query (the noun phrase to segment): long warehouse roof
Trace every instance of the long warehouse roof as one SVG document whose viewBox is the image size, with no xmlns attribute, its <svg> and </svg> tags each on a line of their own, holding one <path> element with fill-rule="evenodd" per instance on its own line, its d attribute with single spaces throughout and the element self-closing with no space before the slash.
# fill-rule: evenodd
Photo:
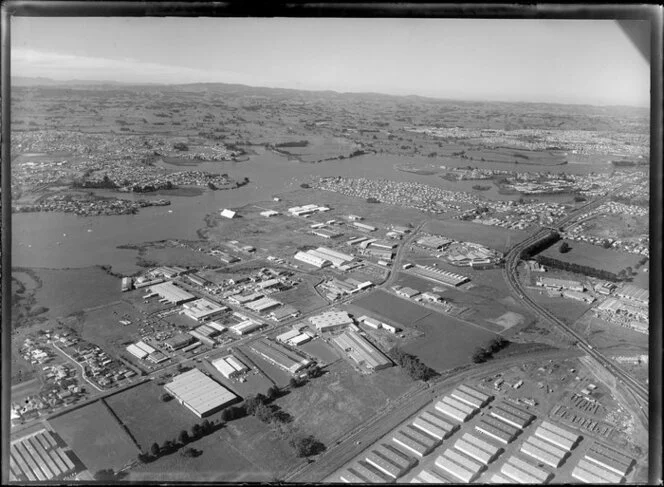
<svg viewBox="0 0 664 487">
<path fill-rule="evenodd" d="M 193 369 L 176 377 L 170 382 L 165 385 L 165 388 L 179 399 L 187 404 L 193 410 L 202 416 L 207 412 L 230 402 L 236 398 L 236 395 L 207 376 L 197 369 Z"/>
</svg>

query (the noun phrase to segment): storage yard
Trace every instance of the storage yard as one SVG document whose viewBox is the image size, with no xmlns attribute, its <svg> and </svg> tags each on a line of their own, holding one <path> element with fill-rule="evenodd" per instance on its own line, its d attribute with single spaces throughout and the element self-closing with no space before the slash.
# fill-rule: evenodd
<svg viewBox="0 0 664 487">
<path fill-rule="evenodd" d="M 462 384 L 434 401 L 427 407 L 375 443 L 327 480 L 349 483 L 467 483 L 471 482 L 492 483 L 617 483 L 634 478 L 634 458 L 611 447 L 604 441 L 578 433 L 576 429 L 541 416 L 538 408 L 531 405 L 516 405 L 514 400 L 496 388 L 490 394 L 483 380 L 479 385 Z M 396 449 L 409 460 L 383 455 L 386 445 Z"/>
</svg>

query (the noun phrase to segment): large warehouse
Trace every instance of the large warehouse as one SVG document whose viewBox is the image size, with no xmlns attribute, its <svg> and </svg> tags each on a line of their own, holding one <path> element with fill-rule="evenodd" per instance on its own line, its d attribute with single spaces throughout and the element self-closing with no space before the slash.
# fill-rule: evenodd
<svg viewBox="0 0 664 487">
<path fill-rule="evenodd" d="M 320 332 L 330 331 L 347 326 L 353 323 L 353 320 L 347 312 L 335 311 L 330 311 L 309 318 L 310 323 L 316 327 Z"/>
<path fill-rule="evenodd" d="M 388 367 L 392 365 L 391 361 L 379 350 L 360 335 L 352 331 L 347 331 L 332 340 L 343 350 L 358 364 L 366 367 L 371 370 L 379 370 Z"/>
<path fill-rule="evenodd" d="M 228 309 L 226 306 L 222 306 L 207 299 L 202 298 L 183 304 L 183 313 L 193 319 L 200 322 L 212 316 Z"/>
<path fill-rule="evenodd" d="M 9 480 L 13 482 L 55 481 L 62 480 L 67 476 L 72 474 L 76 469 L 74 464 L 57 443 L 49 431 L 44 428 L 36 432 L 12 442 L 9 446 Z"/>
<path fill-rule="evenodd" d="M 179 375 L 163 387 L 178 400 L 182 404 L 189 409 L 200 418 L 208 416 L 219 411 L 236 400 L 237 396 L 233 393 L 213 380 L 197 369 L 193 369 L 189 371 Z"/>
<path fill-rule="evenodd" d="M 196 298 L 194 295 L 176 286 L 170 282 L 167 282 L 155 285 L 150 288 L 150 294 L 157 294 L 164 300 L 176 305 L 190 301 Z"/>
</svg>

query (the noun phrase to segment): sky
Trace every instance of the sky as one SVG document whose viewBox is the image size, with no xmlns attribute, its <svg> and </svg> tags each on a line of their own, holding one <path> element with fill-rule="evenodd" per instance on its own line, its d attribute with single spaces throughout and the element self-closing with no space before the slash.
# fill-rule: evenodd
<svg viewBox="0 0 664 487">
<path fill-rule="evenodd" d="M 606 105 L 650 106 L 650 66 L 615 22 L 600 20 L 423 19 L 184 18 L 64 18 L 14 17 L 12 21 L 12 76 L 170 84 L 201 82 L 241 83 L 246 85 L 347 92 L 372 92 L 468 100 L 513 101 Z"/>
</svg>

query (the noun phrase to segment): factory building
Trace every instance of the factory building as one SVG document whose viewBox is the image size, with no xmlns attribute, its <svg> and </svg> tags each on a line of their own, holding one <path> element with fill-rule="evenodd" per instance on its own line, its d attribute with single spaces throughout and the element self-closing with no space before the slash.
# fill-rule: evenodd
<svg viewBox="0 0 664 487">
<path fill-rule="evenodd" d="M 457 400 L 451 396 L 445 396 L 441 399 L 443 403 L 446 403 L 455 408 L 462 411 L 467 414 L 471 417 L 477 412 L 478 408 L 469 405 Z"/>
<path fill-rule="evenodd" d="M 13 441 L 9 445 L 9 480 L 13 482 L 58 481 L 62 480 L 76 471 L 76 466 L 66 454 L 53 437 L 50 431 L 44 429 L 40 430 Z"/>
<path fill-rule="evenodd" d="M 381 444 L 367 454 L 365 461 L 384 473 L 395 479 L 400 478 L 417 463 L 413 458 L 406 455 L 391 445 L 387 444 Z"/>
<path fill-rule="evenodd" d="M 275 320 L 279 322 L 286 320 L 289 318 L 295 317 L 300 313 L 297 309 L 290 305 L 286 304 L 281 307 L 271 311 L 268 315 L 270 318 Z"/>
<path fill-rule="evenodd" d="M 307 252 L 300 252 L 295 253 L 294 259 L 316 267 L 318 268 L 322 268 L 332 263 L 327 259 L 313 255 Z"/>
<path fill-rule="evenodd" d="M 249 368 L 236 358 L 232 355 L 231 355 L 214 360 L 210 363 L 225 377 L 228 379 L 233 378 L 249 371 Z"/>
<path fill-rule="evenodd" d="M 194 348 L 202 343 L 210 347 L 214 347 L 216 345 L 216 341 L 211 337 L 200 332 L 196 330 L 189 330 L 188 333 L 195 339 L 200 343 L 193 345 L 182 350 L 186 352 Z"/>
<path fill-rule="evenodd" d="M 474 428 L 481 433 L 505 445 L 513 441 L 520 430 L 498 420 L 490 421 L 490 420 L 495 418 L 483 418 Z"/>
<path fill-rule="evenodd" d="M 433 445 L 427 445 L 422 443 L 406 432 L 399 430 L 392 436 L 392 441 L 405 451 L 418 457 L 423 457 L 432 451 Z"/>
<path fill-rule="evenodd" d="M 421 293 L 417 290 L 409 287 L 402 287 L 395 290 L 396 294 L 400 296 L 408 298 L 412 298 L 417 296 Z"/>
<path fill-rule="evenodd" d="M 228 297 L 229 301 L 240 305 L 244 305 L 250 302 L 255 301 L 265 296 L 264 294 L 259 292 L 254 292 L 249 294 L 238 294 Z"/>
<path fill-rule="evenodd" d="M 501 467 L 501 473 L 518 483 L 537 484 L 545 483 L 551 478 L 551 474 L 544 470 L 522 460 L 517 457 L 513 456 Z"/>
<path fill-rule="evenodd" d="M 487 452 L 493 456 L 498 456 L 503 451 L 501 447 L 496 446 L 481 438 L 470 433 L 465 433 L 462 437 L 463 440 L 472 445 L 482 450 Z"/>
<path fill-rule="evenodd" d="M 596 299 L 591 295 L 583 292 L 568 290 L 563 290 L 562 295 L 567 298 L 588 303 L 593 303 Z"/>
<path fill-rule="evenodd" d="M 163 300 L 175 305 L 181 304 L 196 299 L 194 295 L 180 288 L 169 282 L 164 282 L 150 287 L 150 294 L 155 294 L 160 296 Z"/>
<path fill-rule="evenodd" d="M 554 445 L 535 436 L 531 436 L 526 440 L 528 444 L 530 444 L 544 451 L 548 454 L 553 456 L 558 464 L 561 464 L 567 455 L 569 453 L 564 449 L 560 448 Z"/>
<path fill-rule="evenodd" d="M 514 483 L 514 481 L 507 477 L 498 473 L 494 473 L 488 483 L 493 484 L 510 484 Z"/>
<path fill-rule="evenodd" d="M 547 421 L 543 421 L 540 426 L 536 429 L 535 434 L 536 436 L 553 444 L 567 451 L 569 451 L 576 445 L 580 438 L 580 436 L 574 433 L 572 433 Z"/>
<path fill-rule="evenodd" d="M 356 237 L 351 239 L 346 242 L 346 245 L 353 246 L 365 241 L 368 240 L 368 237 Z"/>
<path fill-rule="evenodd" d="M 482 449 L 468 442 L 462 438 L 460 438 L 455 442 L 454 447 L 456 449 L 473 459 L 484 465 L 487 465 L 491 462 L 497 457 L 496 452 L 492 453 L 488 451 Z"/>
<path fill-rule="evenodd" d="M 331 239 L 340 237 L 342 234 L 338 232 L 324 228 L 319 228 L 321 229 L 316 229 L 312 230 L 312 234 L 326 239 Z"/>
<path fill-rule="evenodd" d="M 432 249 L 438 250 L 443 248 L 447 246 L 453 242 L 453 240 L 440 236 L 433 235 L 431 236 L 427 236 L 422 238 L 417 241 L 417 244 L 427 248 Z"/>
<path fill-rule="evenodd" d="M 346 262 L 350 262 L 354 260 L 354 256 L 349 254 L 344 253 L 333 250 L 326 247 L 319 247 L 313 251 L 322 256 L 327 257 L 330 261 L 335 262 L 335 260 L 341 262 L 342 264 Z"/>
<path fill-rule="evenodd" d="M 250 346 L 254 351 L 270 362 L 287 371 L 293 375 L 309 365 L 310 361 L 296 352 L 290 350 L 276 343 L 264 338 L 260 338 L 252 343 Z"/>
<path fill-rule="evenodd" d="M 121 281 L 121 291 L 124 292 L 131 290 L 132 288 L 133 281 L 131 277 L 123 277 Z"/>
<path fill-rule="evenodd" d="M 276 340 L 283 343 L 286 343 L 291 339 L 299 335 L 300 334 L 299 330 L 292 329 L 282 334 L 281 334 L 276 337 Z"/>
<path fill-rule="evenodd" d="M 228 209 L 224 209 L 220 212 L 220 216 L 221 216 L 225 218 L 232 219 L 236 217 L 237 213 L 234 211 Z"/>
<path fill-rule="evenodd" d="M 581 292 L 585 289 L 582 283 L 578 281 L 571 280 L 567 280 L 552 278 L 541 277 L 536 280 L 536 285 L 549 288 L 561 290 L 564 289 Z"/>
<path fill-rule="evenodd" d="M 333 338 L 334 343 L 347 353 L 358 365 L 364 366 L 371 370 L 379 370 L 391 366 L 392 362 L 379 350 L 362 336 L 352 331 L 347 331 Z"/>
<path fill-rule="evenodd" d="M 434 472 L 430 470 L 423 470 L 419 472 L 417 476 L 412 479 L 410 483 L 421 483 L 436 484 L 449 483 L 446 479 Z"/>
<path fill-rule="evenodd" d="M 330 331 L 342 328 L 353 323 L 353 319 L 346 312 L 336 311 L 330 311 L 316 316 L 309 317 L 309 322 L 317 328 L 321 332 Z"/>
<path fill-rule="evenodd" d="M 457 389 L 455 390 L 463 392 L 472 396 L 482 401 L 482 407 L 486 405 L 494 397 L 490 395 L 480 391 L 472 387 L 465 384 L 462 384 L 457 387 Z"/>
<path fill-rule="evenodd" d="M 272 298 L 264 297 L 254 301 L 245 304 L 245 307 L 255 312 L 259 313 L 263 313 L 276 307 L 281 306 L 282 303 Z"/>
<path fill-rule="evenodd" d="M 602 484 L 620 484 L 624 479 L 624 477 L 601 467 L 583 458 L 578 464 L 572 472 L 573 477 L 585 483 Z"/>
<path fill-rule="evenodd" d="M 438 401 L 435 407 L 437 411 L 457 421 L 462 423 L 466 421 L 470 418 L 470 414 L 454 407 L 451 405 L 442 401 Z"/>
<path fill-rule="evenodd" d="M 507 403 L 503 401 L 493 407 L 490 414 L 495 417 L 517 428 L 523 429 L 535 419 L 535 416 L 528 412 Z"/>
<path fill-rule="evenodd" d="M 413 273 L 430 280 L 450 286 L 457 287 L 471 280 L 468 277 L 454 273 L 438 269 L 431 266 L 424 266 L 417 263 L 413 269 Z"/>
<path fill-rule="evenodd" d="M 230 330 L 234 333 L 238 335 L 246 335 L 261 328 L 265 325 L 250 319 L 247 319 L 239 323 L 230 327 Z"/>
<path fill-rule="evenodd" d="M 462 482 L 469 483 L 477 478 L 484 467 L 482 464 L 452 449 L 447 449 L 443 454 L 437 458 L 435 465 L 440 468 L 451 474 Z"/>
<path fill-rule="evenodd" d="M 359 321 L 370 327 L 374 329 L 379 329 L 381 328 L 383 324 L 379 321 L 369 317 L 365 315 L 363 315 L 357 320 Z"/>
<path fill-rule="evenodd" d="M 522 444 L 521 448 L 521 452 L 527 455 L 540 462 L 555 468 L 559 467 L 562 462 L 562 457 L 556 455 L 544 449 L 539 447 L 528 441 L 527 441 Z"/>
<path fill-rule="evenodd" d="M 182 404 L 200 418 L 208 416 L 217 412 L 233 402 L 237 400 L 237 396 L 227 389 L 219 384 L 197 369 L 193 369 L 175 377 L 172 381 L 166 384 L 164 388 L 178 400 Z"/>
<path fill-rule="evenodd" d="M 199 322 L 206 320 L 212 316 L 227 310 L 228 308 L 205 298 L 203 298 L 192 301 L 183 304 L 183 309 L 182 313 L 191 318 Z"/>
<path fill-rule="evenodd" d="M 437 438 L 444 439 L 456 431 L 460 427 L 456 424 L 451 422 L 441 415 L 436 413 L 435 411 L 425 411 L 417 417 L 413 423 L 413 426 L 421 429 L 432 436 Z"/>
<path fill-rule="evenodd" d="M 480 408 L 485 405 L 484 401 L 465 392 L 460 390 L 457 388 L 451 393 L 452 397 L 475 408 Z"/>
<path fill-rule="evenodd" d="M 221 333 L 227 330 L 227 327 L 215 321 L 211 321 L 206 323 L 206 327 L 212 328 L 220 333 Z"/>
<path fill-rule="evenodd" d="M 170 338 L 164 342 L 165 347 L 174 352 L 185 347 L 195 341 L 194 337 L 188 334 L 181 333 Z"/>
<path fill-rule="evenodd" d="M 393 483 L 395 479 L 383 473 L 372 465 L 371 465 L 364 461 L 360 460 L 361 461 L 354 462 L 348 470 L 348 472 L 356 476 L 357 478 L 362 479 L 359 483 Z M 343 476 L 341 480 L 345 480 Z M 357 484 L 357 481 L 352 482 Z"/>
<path fill-rule="evenodd" d="M 395 249 L 398 245 L 398 243 L 383 241 L 385 240 L 378 240 L 371 243 L 370 247 L 375 247 L 379 249 L 387 250 L 391 250 Z"/>
<path fill-rule="evenodd" d="M 635 460 L 623 454 L 596 441 L 595 441 L 587 451 L 584 458 L 621 476 L 625 476 L 630 469 Z"/>
<path fill-rule="evenodd" d="M 278 211 L 270 210 L 265 210 L 267 211 L 260 212 L 260 215 L 267 218 L 279 215 L 280 214 Z"/>
<path fill-rule="evenodd" d="M 355 221 L 352 225 L 359 230 L 365 232 L 373 232 L 377 230 L 377 228 L 373 226 L 362 223 Z"/>
<path fill-rule="evenodd" d="M 636 303 L 645 306 L 647 306 L 649 302 L 649 291 L 630 284 L 627 284 L 617 291 L 617 295 L 622 298 Z"/>
<path fill-rule="evenodd" d="M 134 344 L 130 344 L 130 345 L 126 347 L 127 352 L 139 359 L 145 359 L 148 355 L 148 353 L 138 347 Z"/>
</svg>

